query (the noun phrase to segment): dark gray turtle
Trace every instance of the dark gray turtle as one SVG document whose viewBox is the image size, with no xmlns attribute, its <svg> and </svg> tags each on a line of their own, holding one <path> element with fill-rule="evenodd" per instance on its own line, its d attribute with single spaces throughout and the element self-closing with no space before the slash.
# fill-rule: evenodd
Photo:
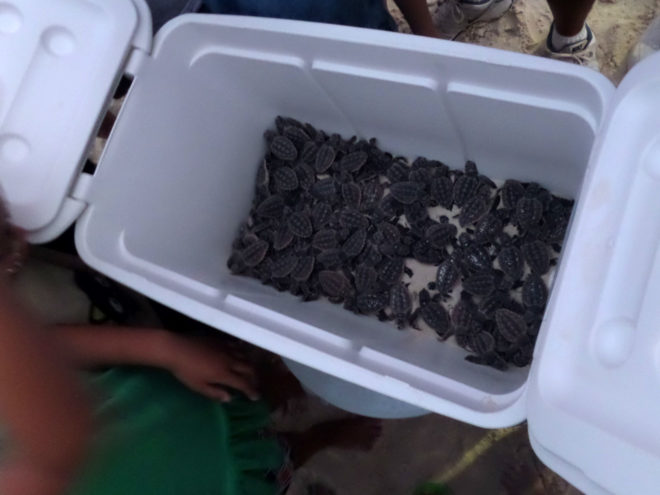
<svg viewBox="0 0 660 495">
<path fill-rule="evenodd" d="M 363 228 L 358 228 L 354 233 L 350 235 L 342 245 L 342 250 L 345 256 L 349 258 L 352 258 L 360 254 L 364 247 L 367 237 L 367 231 Z"/>
<path fill-rule="evenodd" d="M 471 272 L 488 271 L 492 268 L 492 263 L 490 253 L 482 246 L 470 245 L 459 250 L 460 261 L 467 270 Z"/>
<path fill-rule="evenodd" d="M 297 158 L 298 154 L 297 150 L 293 142 L 288 138 L 284 136 L 275 136 L 270 143 L 270 150 L 272 154 L 276 157 L 281 160 L 288 161 L 293 161 Z"/>
<path fill-rule="evenodd" d="M 518 226 L 523 229 L 527 229 L 538 224 L 542 217 L 543 213 L 543 206 L 541 202 L 534 198 L 524 197 L 519 199 L 516 205 L 515 215 L 515 219 Z"/>
<path fill-rule="evenodd" d="M 436 289 L 440 294 L 445 295 L 451 291 L 459 280 L 460 274 L 456 261 L 452 258 L 448 258 L 439 265 L 436 274 Z"/>
<path fill-rule="evenodd" d="M 477 243 L 488 243 L 493 241 L 502 231 L 504 224 L 501 218 L 496 213 L 492 212 L 489 213 L 480 220 L 475 227 L 474 238 Z"/>
<path fill-rule="evenodd" d="M 496 257 L 502 271 L 513 280 L 519 280 L 522 276 L 524 267 L 522 255 L 519 249 L 515 246 L 510 246 L 502 249 Z"/>
<path fill-rule="evenodd" d="M 366 265 L 362 264 L 357 267 L 354 274 L 354 282 L 356 289 L 358 293 L 362 293 L 369 292 L 375 287 L 378 276 L 378 274 L 375 269 L 371 266 Z"/>
<path fill-rule="evenodd" d="M 387 193 L 382 199 L 379 207 L 383 214 L 387 217 L 392 217 L 401 215 L 403 211 L 403 204 L 396 200 L 393 195 Z"/>
<path fill-rule="evenodd" d="M 282 278 L 286 277 L 295 269 L 297 265 L 299 260 L 297 256 L 293 255 L 287 255 L 275 260 L 271 268 L 271 274 L 273 278 Z"/>
<path fill-rule="evenodd" d="M 315 142 L 310 140 L 305 143 L 302 148 L 300 155 L 300 157 L 304 163 L 311 166 L 315 164 L 318 151 L 318 146 Z"/>
<path fill-rule="evenodd" d="M 405 205 L 409 205 L 419 200 L 424 188 L 424 184 L 418 182 L 406 181 L 404 182 L 398 182 L 390 185 L 390 193 L 396 200 Z"/>
<path fill-rule="evenodd" d="M 316 230 L 323 228 L 330 220 L 332 216 L 332 209 L 327 203 L 323 202 L 317 202 L 312 209 L 312 219 L 314 227 Z"/>
<path fill-rule="evenodd" d="M 546 274 L 550 267 L 550 261 L 548 253 L 548 246 L 542 241 L 537 240 L 522 245 L 521 248 L 522 255 L 528 266 L 530 267 L 531 271 L 539 275 Z"/>
<path fill-rule="evenodd" d="M 490 271 L 476 273 L 468 277 L 463 280 L 463 289 L 467 292 L 476 296 L 487 296 L 495 290 L 495 275 Z"/>
<path fill-rule="evenodd" d="M 384 193 L 384 189 L 382 185 L 377 181 L 369 181 L 364 183 L 362 187 L 362 209 L 366 211 L 373 211 L 379 204 L 382 198 Z"/>
<path fill-rule="evenodd" d="M 544 308 L 547 301 L 548 294 L 548 290 L 542 278 L 538 275 L 532 272 L 526 279 L 523 285 L 522 292 L 522 299 L 524 306 L 539 309 Z"/>
<path fill-rule="evenodd" d="M 340 267 L 344 261 L 344 256 L 342 250 L 338 248 L 321 251 L 316 257 L 316 262 L 325 267 L 325 268 L 332 269 Z"/>
<path fill-rule="evenodd" d="M 385 260 L 379 267 L 379 279 L 385 284 L 389 286 L 395 284 L 400 280 L 403 273 L 404 265 L 404 259 L 399 257 L 394 257 Z"/>
<path fill-rule="evenodd" d="M 313 232 L 313 227 L 310 218 L 306 213 L 302 212 L 293 212 L 288 218 L 287 224 L 291 232 L 296 236 L 302 238 L 306 238 L 311 236 Z"/>
<path fill-rule="evenodd" d="M 341 192 L 344 205 L 352 208 L 359 209 L 361 201 L 362 191 L 359 185 L 352 182 L 348 182 L 341 185 Z"/>
<path fill-rule="evenodd" d="M 527 327 L 523 316 L 515 312 L 503 308 L 495 311 L 495 320 L 497 329 L 500 335 L 510 343 L 516 343 L 523 337 L 526 335 Z"/>
<path fill-rule="evenodd" d="M 453 307 L 451 313 L 451 321 L 456 334 L 463 334 L 472 332 L 475 327 L 476 320 L 475 315 L 475 309 L 472 303 L 467 299 L 462 297 Z"/>
<path fill-rule="evenodd" d="M 338 241 L 337 232 L 332 229 L 326 228 L 318 231 L 313 237 L 312 242 L 312 246 L 317 249 L 321 250 L 325 250 L 334 248 L 338 246 Z"/>
<path fill-rule="evenodd" d="M 279 168 L 275 170 L 273 174 L 273 178 L 276 188 L 280 191 L 291 191 L 296 190 L 299 186 L 299 182 L 298 177 L 294 170 L 291 167 L 285 166 Z"/>
<path fill-rule="evenodd" d="M 455 240 L 458 230 L 455 225 L 448 223 L 435 223 L 426 229 L 425 237 L 434 248 L 442 249 Z"/>
<path fill-rule="evenodd" d="M 384 309 L 389 304 L 389 294 L 386 292 L 382 292 L 378 293 L 368 293 L 358 294 L 356 298 L 356 304 L 359 311 L 364 314 L 376 313 Z"/>
<path fill-rule="evenodd" d="M 357 210 L 353 208 L 346 208 L 341 211 L 339 218 L 340 225 L 347 228 L 351 230 L 356 229 L 362 228 L 366 228 L 368 222 L 366 217 L 362 213 Z"/>
<path fill-rule="evenodd" d="M 372 267 L 376 266 L 381 262 L 383 257 L 378 248 L 378 247 L 373 244 L 368 242 L 358 260 L 359 263 Z"/>
<path fill-rule="evenodd" d="M 314 196 L 321 200 L 326 201 L 333 202 L 336 200 L 337 190 L 337 184 L 333 178 L 326 178 L 319 180 L 312 186 L 311 191 Z"/>
<path fill-rule="evenodd" d="M 346 155 L 342 157 L 339 164 L 341 169 L 351 173 L 355 173 L 363 167 L 367 161 L 368 157 L 367 153 L 363 151 L 356 151 Z"/>
<path fill-rule="evenodd" d="M 242 252 L 242 260 L 245 265 L 249 267 L 253 267 L 257 265 L 263 261 L 268 251 L 269 246 L 267 242 L 259 239 L 246 247 Z"/>
<path fill-rule="evenodd" d="M 398 328 L 401 329 L 405 327 L 409 319 L 412 308 L 412 299 L 408 288 L 402 283 L 396 283 L 390 290 L 389 301 L 389 305 L 393 318 L 396 322 Z"/>
<path fill-rule="evenodd" d="M 350 291 L 350 283 L 343 273 L 329 270 L 323 270 L 318 273 L 319 284 L 322 290 L 329 298 L 342 298 L 347 296 Z"/>
<path fill-rule="evenodd" d="M 489 333 L 485 331 L 481 331 L 470 336 L 469 341 L 469 348 L 478 356 L 487 356 L 495 350 L 495 338 Z"/>
<path fill-rule="evenodd" d="M 406 219 L 408 223 L 412 228 L 418 227 L 423 227 L 425 223 L 429 218 L 428 209 L 419 202 L 415 202 L 404 207 L 404 214 Z"/>
<path fill-rule="evenodd" d="M 336 157 L 336 151 L 332 145 L 326 143 L 320 146 L 317 151 L 314 165 L 315 169 L 318 174 L 322 174 L 326 172 L 332 165 Z"/>
<path fill-rule="evenodd" d="M 491 207 L 491 201 L 489 197 L 482 195 L 477 195 L 465 202 L 459 215 L 459 224 L 464 227 L 470 225 L 479 221 L 487 215 Z"/>
<path fill-rule="evenodd" d="M 433 179 L 430 184 L 430 196 L 436 201 L 438 205 L 450 210 L 452 208 L 453 200 L 453 188 L 454 186 L 451 180 L 448 176 L 440 176 Z"/>
<path fill-rule="evenodd" d="M 273 236 L 273 247 L 275 251 L 280 251 L 288 247 L 294 239 L 294 235 L 286 225 L 281 225 L 275 232 Z"/>
<path fill-rule="evenodd" d="M 391 244 L 395 244 L 399 242 L 401 238 L 401 234 L 397 226 L 388 222 L 381 222 L 378 226 L 378 231 L 382 236 L 382 241 Z"/>
<path fill-rule="evenodd" d="M 393 183 L 407 181 L 410 171 L 410 167 L 403 163 L 399 161 L 394 161 L 387 170 L 386 176 L 392 184 Z"/>
<path fill-rule="evenodd" d="M 283 135 L 289 139 L 297 148 L 302 149 L 307 142 L 313 142 L 308 134 L 303 130 L 302 126 L 294 125 L 289 125 L 284 127 L 283 131 Z"/>
<path fill-rule="evenodd" d="M 266 198 L 257 206 L 256 211 L 257 215 L 268 218 L 278 218 L 281 216 L 284 206 L 284 201 L 282 197 L 278 195 L 273 195 Z"/>
<path fill-rule="evenodd" d="M 419 315 L 426 324 L 437 333 L 441 339 L 445 339 L 450 335 L 451 327 L 449 315 L 445 308 L 439 303 L 431 301 L 420 306 Z"/>
<path fill-rule="evenodd" d="M 523 185 L 519 182 L 515 180 L 506 180 L 500 191 L 503 207 L 507 209 L 515 209 L 519 200 L 523 197 L 525 193 L 525 189 Z"/>
<path fill-rule="evenodd" d="M 453 203 L 462 208 L 466 205 L 469 200 L 475 197 L 479 188 L 480 184 L 478 177 L 471 175 L 462 175 L 456 179 L 453 185 Z"/>
<path fill-rule="evenodd" d="M 302 282 L 307 281 L 310 277 L 313 271 L 315 264 L 315 257 L 307 255 L 300 258 L 296 266 L 291 273 L 291 278 L 297 281 Z"/>
<path fill-rule="evenodd" d="M 298 178 L 299 187 L 306 191 L 310 190 L 316 180 L 316 175 L 314 170 L 309 164 L 305 163 L 299 163 L 294 170 Z"/>
</svg>

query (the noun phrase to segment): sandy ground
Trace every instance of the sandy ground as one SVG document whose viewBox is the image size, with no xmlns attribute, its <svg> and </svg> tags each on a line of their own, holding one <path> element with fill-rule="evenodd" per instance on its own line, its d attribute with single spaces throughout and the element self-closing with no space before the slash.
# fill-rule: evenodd
<svg viewBox="0 0 660 495">
<path fill-rule="evenodd" d="M 601 65 L 601 72 L 617 85 L 626 73 L 626 59 L 629 51 L 644 30 L 656 15 L 660 15 L 660 0 L 597 0 L 587 20 L 598 41 L 598 58 Z M 550 11 L 545 0 L 515 0 L 512 8 L 505 16 L 494 22 L 473 26 L 459 36 L 456 40 L 525 53 L 532 53 L 539 44 L 545 40 L 552 19 Z M 391 0 L 387 0 L 402 31 L 410 31 Z M 428 0 L 431 9 L 436 2 L 444 0 Z"/>
</svg>

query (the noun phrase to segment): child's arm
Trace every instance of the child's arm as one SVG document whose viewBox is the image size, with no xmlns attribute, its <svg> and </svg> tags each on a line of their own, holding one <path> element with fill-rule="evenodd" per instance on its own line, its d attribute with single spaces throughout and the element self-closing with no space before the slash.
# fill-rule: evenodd
<svg viewBox="0 0 660 495">
<path fill-rule="evenodd" d="M 254 374 L 251 367 L 228 353 L 224 347 L 215 338 L 184 337 L 164 330 L 137 328 L 85 326 L 57 326 L 56 331 L 63 346 L 77 364 L 83 367 L 90 367 L 116 365 L 139 365 L 156 367 L 168 370 L 190 388 L 213 399 L 224 401 L 230 400 L 231 396 L 225 387 L 229 387 L 240 391 L 250 398 L 255 400 L 259 396 L 254 383 Z"/>
<path fill-rule="evenodd" d="M 438 33 L 434 25 L 427 5 L 426 0 L 394 0 L 409 24 L 413 33 L 419 35 L 433 37 L 437 37 Z"/>
<path fill-rule="evenodd" d="M 47 335 L 17 305 L 4 283 L 0 279 L 0 422 L 9 435 L 8 456 L 0 467 L 0 494 L 51 495 L 63 493 L 78 464 L 82 460 L 91 428 L 91 414 L 72 370 L 68 369 L 64 360 L 57 353 L 57 348 Z"/>
</svg>

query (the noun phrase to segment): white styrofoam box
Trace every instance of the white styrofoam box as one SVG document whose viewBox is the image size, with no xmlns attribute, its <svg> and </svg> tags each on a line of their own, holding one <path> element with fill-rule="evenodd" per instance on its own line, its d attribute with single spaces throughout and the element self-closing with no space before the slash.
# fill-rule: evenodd
<svg viewBox="0 0 660 495">
<path fill-rule="evenodd" d="M 660 404 L 653 391 L 657 389 L 660 352 L 658 344 L 658 299 L 660 295 L 660 202 L 657 197 L 660 177 L 660 72 L 660 53 L 634 67 L 618 88 L 605 118 L 605 125 L 595 145 L 588 173 L 573 222 L 574 227 L 564 249 L 561 276 L 556 280 L 553 298 L 546 311 L 545 331 L 541 333 L 535 352 L 537 357 L 528 386 L 528 410 L 530 435 L 535 450 L 544 462 L 588 493 L 616 493 L 657 494 L 660 469 L 660 433 L 656 425 Z"/>
<path fill-rule="evenodd" d="M 102 117 L 104 108 L 118 77 L 117 67 L 124 63 L 130 48 L 137 45 L 148 51 L 151 41 L 151 25 L 140 20 L 146 14 L 136 9 L 130 0 L 107 2 L 103 0 L 61 1 L 22 0 L 0 2 L 0 174 L 1 184 L 7 195 L 12 220 L 30 233 L 34 239 L 46 236 L 54 224 L 72 223 L 86 206 L 69 195 L 73 182 L 85 160 L 89 144 Z"/>
<path fill-rule="evenodd" d="M 589 155 L 613 87 L 601 75 L 567 65 L 522 55 L 411 36 L 299 22 L 222 16 L 185 16 L 167 24 L 156 36 L 153 56 L 144 58 L 86 196 L 89 206 L 77 226 L 76 239 L 81 255 L 90 265 L 168 306 L 279 354 L 361 386 L 429 410 L 483 426 L 504 426 L 522 421 L 526 417 L 525 391 L 528 369 L 513 369 L 505 373 L 466 362 L 464 351 L 395 328 L 371 318 L 359 317 L 326 302 L 305 303 L 250 279 L 232 276 L 225 266 L 237 228 L 250 209 L 257 166 L 266 148 L 261 135 L 277 115 L 289 115 L 329 131 L 378 138 L 382 148 L 397 154 L 437 158 L 459 168 L 467 158 L 476 161 L 482 171 L 492 177 L 539 181 L 561 195 L 577 196 Z"/>
</svg>

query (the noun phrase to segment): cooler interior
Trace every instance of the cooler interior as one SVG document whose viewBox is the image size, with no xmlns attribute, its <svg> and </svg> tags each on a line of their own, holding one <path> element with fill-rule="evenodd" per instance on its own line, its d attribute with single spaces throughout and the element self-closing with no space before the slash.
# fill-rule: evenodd
<svg viewBox="0 0 660 495">
<path fill-rule="evenodd" d="M 94 178 L 89 195 L 91 204 L 78 226 L 77 239 L 82 254 L 91 265 L 160 301 L 178 301 L 176 308 L 254 343 L 332 373 L 332 367 L 306 361 L 298 346 L 282 346 L 282 339 L 250 334 L 251 324 L 345 362 L 409 385 L 413 389 L 478 412 L 502 411 L 521 398 L 528 368 L 502 372 L 465 362 L 465 351 L 449 343 L 440 343 L 411 331 L 398 331 L 394 325 L 347 312 L 340 306 L 321 301 L 306 303 L 251 279 L 231 275 L 225 265 L 238 228 L 250 209 L 256 171 L 266 149 L 262 135 L 277 115 L 290 116 L 330 132 L 377 138 L 381 148 L 396 154 L 439 159 L 453 167 L 462 167 L 465 159 L 475 160 L 481 172 L 497 179 L 535 180 L 555 193 L 577 198 L 607 95 L 601 75 L 567 65 L 502 51 L 398 34 L 295 22 L 219 16 L 187 16 L 166 25 L 156 38 L 154 55 L 146 59 L 132 86 Z"/>
</svg>

